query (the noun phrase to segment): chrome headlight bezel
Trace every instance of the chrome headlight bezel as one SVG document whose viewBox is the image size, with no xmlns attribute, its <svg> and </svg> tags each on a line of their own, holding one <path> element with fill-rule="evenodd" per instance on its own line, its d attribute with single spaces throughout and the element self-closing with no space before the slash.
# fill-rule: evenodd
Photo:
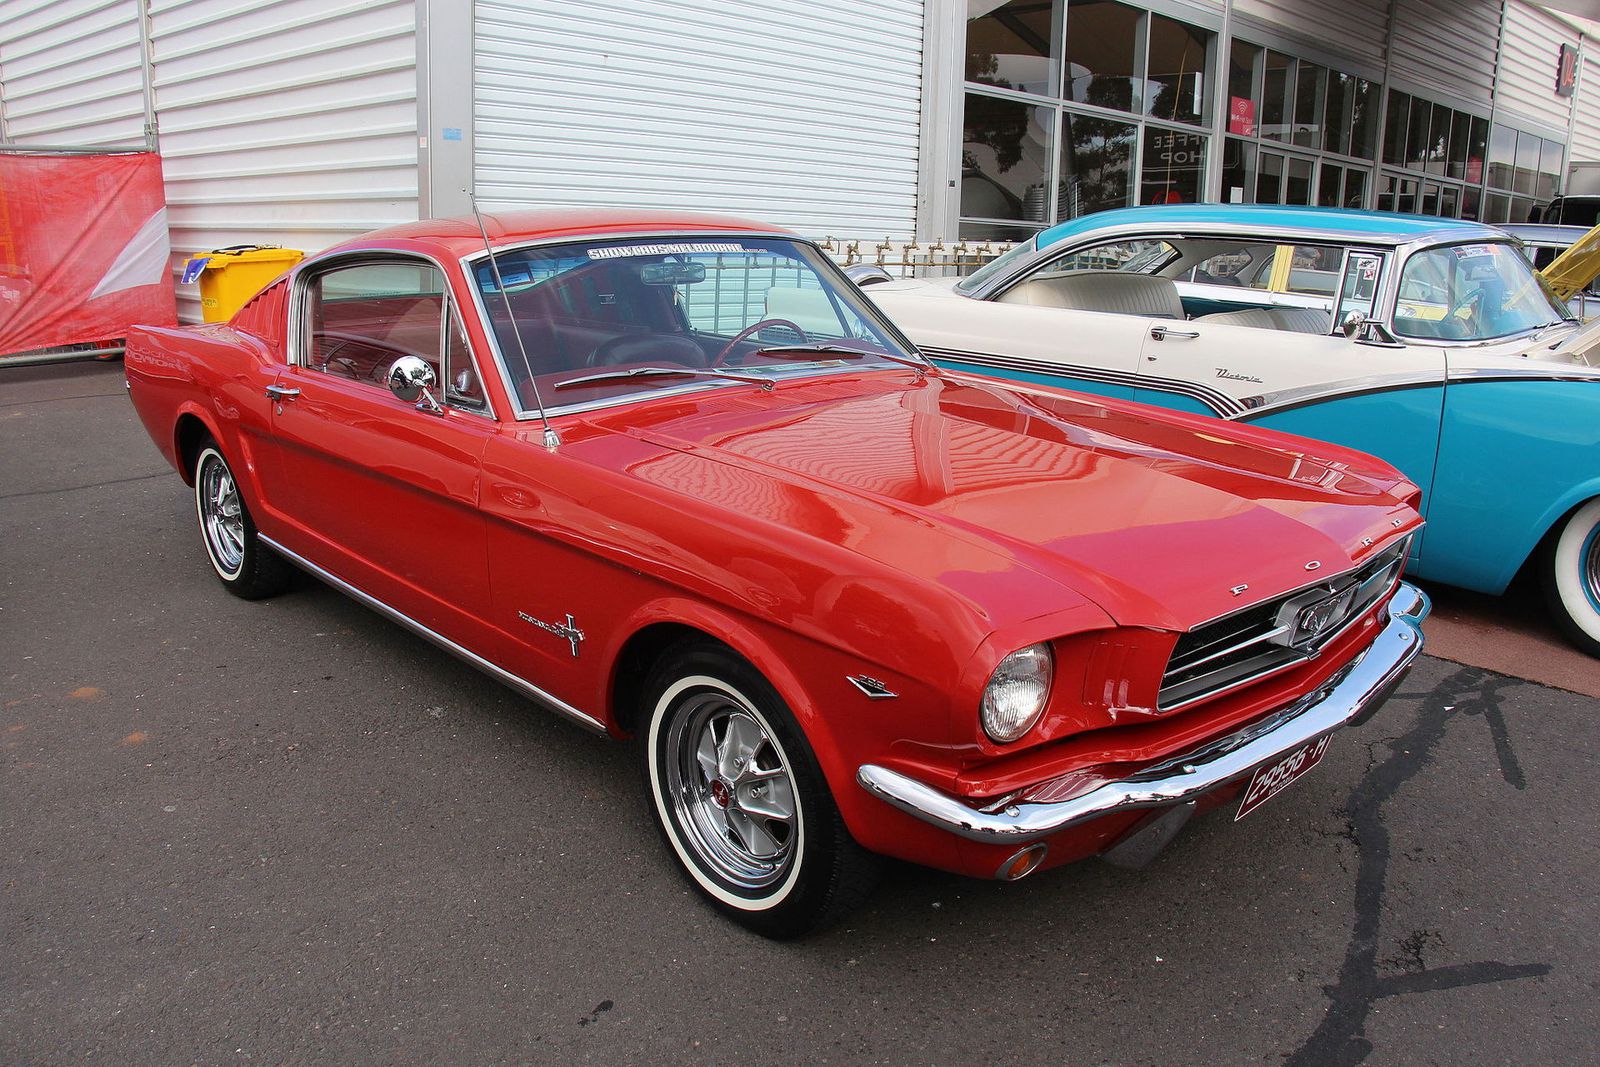
<svg viewBox="0 0 1600 1067">
<path fill-rule="evenodd" d="M 1002 659 L 991 674 L 980 699 L 980 721 L 986 735 L 996 743 L 1007 744 L 1019 740 L 1036 726 L 1049 702 L 1054 670 L 1053 653 L 1048 642 L 1040 642 L 1014 651 Z"/>
</svg>

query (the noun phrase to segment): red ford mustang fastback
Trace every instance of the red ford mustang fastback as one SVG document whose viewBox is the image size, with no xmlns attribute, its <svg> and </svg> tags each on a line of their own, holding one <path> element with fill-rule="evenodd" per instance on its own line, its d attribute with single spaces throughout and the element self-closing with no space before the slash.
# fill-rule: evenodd
<svg viewBox="0 0 1600 1067">
<path fill-rule="evenodd" d="M 1426 598 L 1399 580 L 1419 494 L 1396 471 L 1366 455 L 1254 428 L 933 369 L 812 244 L 776 229 L 719 217 L 571 211 L 464 221 L 427 221 L 371 234 L 303 262 L 221 325 L 137 331 L 126 356 L 130 394 L 150 434 L 193 489 L 203 544 L 223 585 L 245 599 L 282 591 L 296 564 L 582 726 L 639 741 L 649 808 L 688 879 L 723 913 L 771 937 L 800 934 L 862 899 L 881 853 L 978 877 L 1009 879 L 1097 853 L 1129 863 L 1151 858 L 1196 810 L 1234 799 L 1247 812 L 1316 764 L 1331 732 L 1374 711 L 1419 653 Z"/>
</svg>

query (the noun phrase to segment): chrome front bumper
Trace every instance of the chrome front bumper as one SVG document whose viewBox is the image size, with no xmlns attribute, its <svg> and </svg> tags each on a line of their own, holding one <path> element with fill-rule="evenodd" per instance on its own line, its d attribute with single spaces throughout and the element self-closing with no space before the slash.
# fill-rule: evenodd
<svg viewBox="0 0 1600 1067">
<path fill-rule="evenodd" d="M 1403 582 L 1386 606 L 1388 622 L 1371 646 L 1318 689 L 1239 731 L 1067 800 L 1033 804 L 1020 798 L 991 810 L 980 810 L 955 797 L 888 768 L 870 764 L 860 766 L 856 779 L 867 791 L 915 817 L 969 839 L 991 843 L 1025 843 L 1109 814 L 1180 804 L 1227 783 L 1338 728 L 1363 723 L 1386 700 L 1420 654 L 1423 642 L 1420 626 L 1430 610 L 1429 598 L 1415 587 Z"/>
</svg>

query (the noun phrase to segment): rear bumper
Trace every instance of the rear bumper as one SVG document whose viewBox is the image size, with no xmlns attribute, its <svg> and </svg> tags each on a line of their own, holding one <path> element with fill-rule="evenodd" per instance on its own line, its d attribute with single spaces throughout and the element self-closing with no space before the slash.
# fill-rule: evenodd
<svg viewBox="0 0 1600 1067">
<path fill-rule="evenodd" d="M 1320 687 L 1239 731 L 1068 799 L 1041 803 L 1018 799 L 995 810 L 980 810 L 961 799 L 885 767 L 869 764 L 860 767 L 856 777 L 861 786 L 887 803 L 922 820 L 963 837 L 988 844 L 1026 843 L 1107 815 L 1186 803 L 1340 727 L 1362 724 L 1386 700 L 1422 651 L 1421 624 L 1431 608 L 1427 596 L 1416 588 L 1403 582 L 1386 606 L 1388 622 L 1368 649 Z"/>
</svg>

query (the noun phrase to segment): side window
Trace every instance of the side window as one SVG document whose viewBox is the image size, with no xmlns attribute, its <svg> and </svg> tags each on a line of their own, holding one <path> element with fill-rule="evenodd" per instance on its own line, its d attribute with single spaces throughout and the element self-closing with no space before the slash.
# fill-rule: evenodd
<svg viewBox="0 0 1600 1067">
<path fill-rule="evenodd" d="M 1347 258 L 1340 293 L 1339 304 L 1334 317 L 1335 324 L 1343 323 L 1347 315 L 1356 312 L 1369 319 L 1372 315 L 1382 264 L 1382 257 L 1375 253 L 1352 251 Z"/>
<path fill-rule="evenodd" d="M 1313 296 L 1331 297 L 1335 294 L 1343 252 L 1343 248 L 1332 246 L 1278 244 L 1271 247 L 1271 254 L 1257 257 L 1253 265 L 1249 285 L 1254 288 L 1275 292 L 1282 292 Z"/>
<path fill-rule="evenodd" d="M 1146 274 L 1156 272 L 1172 260 L 1177 254 L 1173 246 L 1159 239 L 1135 239 L 1115 242 L 1073 252 L 1050 263 L 1046 270 L 1052 273 L 1073 270 L 1091 270 Z"/>
<path fill-rule="evenodd" d="M 447 324 L 445 335 L 445 398 L 448 403 L 478 411 L 486 411 L 487 403 L 481 380 L 473 359 L 459 316 L 448 306 L 446 310 Z"/>
<path fill-rule="evenodd" d="M 324 373 L 385 389 L 388 367 L 400 356 L 415 355 L 430 363 L 440 381 L 444 298 L 442 274 L 432 265 L 403 262 L 375 262 L 335 268 L 313 277 L 306 288 L 303 310 L 305 321 L 303 364 Z"/>
<path fill-rule="evenodd" d="M 1275 246 L 1254 242 L 1238 242 L 1219 249 L 1212 242 L 1207 242 L 1209 254 L 1183 276 L 1183 280 L 1204 284 L 1225 285 L 1246 288 L 1266 288 L 1265 279 L 1275 252 Z"/>
</svg>

